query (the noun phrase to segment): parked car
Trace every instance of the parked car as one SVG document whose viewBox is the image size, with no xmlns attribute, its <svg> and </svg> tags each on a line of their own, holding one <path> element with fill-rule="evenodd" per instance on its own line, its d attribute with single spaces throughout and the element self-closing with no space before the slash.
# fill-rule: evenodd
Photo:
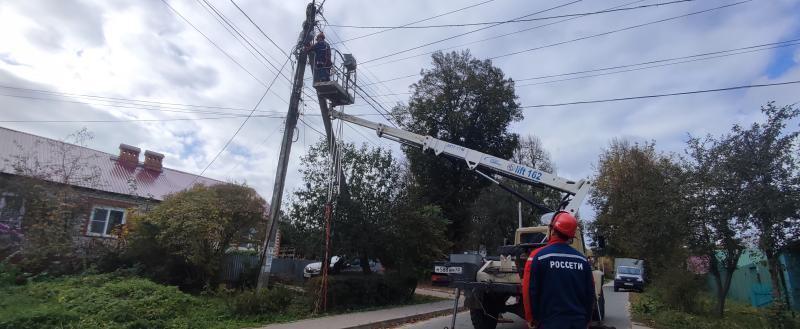
<svg viewBox="0 0 800 329">
<path fill-rule="evenodd" d="M 362 270 L 360 262 L 360 259 L 353 259 L 351 262 L 345 261 L 345 257 L 341 256 L 332 256 L 329 267 L 329 274 L 336 274 L 344 272 L 361 272 Z M 316 262 L 306 265 L 303 271 L 303 276 L 307 279 L 321 274 L 322 262 Z M 379 260 L 369 260 L 369 267 L 373 273 L 383 274 L 385 270 Z"/>
</svg>

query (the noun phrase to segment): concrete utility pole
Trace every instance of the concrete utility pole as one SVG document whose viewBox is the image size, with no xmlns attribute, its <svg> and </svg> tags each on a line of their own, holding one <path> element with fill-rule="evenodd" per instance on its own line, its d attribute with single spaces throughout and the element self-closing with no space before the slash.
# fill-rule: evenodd
<svg viewBox="0 0 800 329">
<path fill-rule="evenodd" d="M 262 250 L 264 253 L 257 283 L 257 290 L 267 288 L 273 257 L 274 244 L 273 237 L 276 231 L 276 224 L 279 220 L 281 203 L 291 149 L 294 131 L 298 120 L 300 99 L 302 92 L 305 69 L 307 62 L 307 55 L 303 50 L 307 41 L 312 40 L 309 36 L 315 26 L 316 8 L 314 2 L 310 2 L 306 10 L 306 18 L 303 24 L 303 29 L 299 37 L 295 53 L 297 59 L 297 63 L 283 136 L 271 203 L 270 204 L 268 230 Z"/>
</svg>

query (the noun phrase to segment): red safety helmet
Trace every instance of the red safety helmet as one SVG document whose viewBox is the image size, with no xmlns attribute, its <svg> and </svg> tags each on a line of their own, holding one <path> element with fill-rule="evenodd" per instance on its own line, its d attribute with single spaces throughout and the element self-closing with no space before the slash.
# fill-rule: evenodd
<svg viewBox="0 0 800 329">
<path fill-rule="evenodd" d="M 569 238 L 575 238 L 576 230 L 578 225 L 577 220 L 573 215 L 568 212 L 564 211 L 560 211 L 555 214 L 550 224 L 551 228 Z"/>
</svg>

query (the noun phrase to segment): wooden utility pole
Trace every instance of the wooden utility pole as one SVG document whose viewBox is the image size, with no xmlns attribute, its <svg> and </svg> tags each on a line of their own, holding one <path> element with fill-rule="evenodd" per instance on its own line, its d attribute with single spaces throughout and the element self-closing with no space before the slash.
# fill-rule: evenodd
<svg viewBox="0 0 800 329">
<path fill-rule="evenodd" d="M 310 36 L 313 31 L 315 25 L 316 9 L 314 1 L 307 5 L 306 17 L 295 51 L 297 63 L 285 125 L 273 191 L 272 200 L 270 204 L 268 228 L 263 247 L 262 263 L 256 288 L 260 290 L 267 287 L 272 265 L 274 246 L 273 237 L 276 231 L 276 224 L 279 220 L 281 203 L 291 149 L 293 136 L 299 115 L 299 104 L 302 92 L 304 75 L 307 62 L 307 56 L 304 50 L 306 43 L 311 40 Z"/>
</svg>

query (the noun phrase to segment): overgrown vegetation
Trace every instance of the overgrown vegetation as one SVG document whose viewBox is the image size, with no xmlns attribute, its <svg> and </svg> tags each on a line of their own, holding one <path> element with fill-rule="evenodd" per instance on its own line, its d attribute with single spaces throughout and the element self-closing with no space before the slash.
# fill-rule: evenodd
<svg viewBox="0 0 800 329">
<path fill-rule="evenodd" d="M 404 304 L 412 302 L 417 281 L 415 277 L 397 273 L 391 273 L 384 275 L 345 275 L 331 276 L 328 280 L 328 310 L 341 311 L 356 308 L 383 306 L 395 304 Z M 307 282 L 306 290 L 309 295 L 316 295 L 319 290 L 321 277 L 315 277 Z"/>
<path fill-rule="evenodd" d="M 631 294 L 631 309 L 633 320 L 644 324 L 655 329 L 683 329 L 687 328 L 706 329 L 736 329 L 769 328 L 800 328 L 800 320 L 787 315 L 780 324 L 773 321 L 774 317 L 767 309 L 759 309 L 736 302 L 728 302 L 725 307 L 725 317 L 718 317 L 709 312 L 716 303 L 712 295 L 700 294 L 690 301 L 695 311 L 682 310 L 664 299 L 665 294 L 671 294 L 668 288 L 655 287 L 642 294 Z"/>
<path fill-rule="evenodd" d="M 103 274 L 89 274 L 52 278 L 43 276 L 18 282 L 14 279 L 18 273 L 13 266 L 1 265 L 0 270 L 0 329 L 101 328 L 117 329 L 198 328 L 242 328 L 255 327 L 270 323 L 292 321 L 325 314 L 312 314 L 313 304 L 319 284 L 310 284 L 307 293 L 301 289 L 276 286 L 264 291 L 209 290 L 195 295 L 183 292 L 174 286 L 165 286 L 135 275 L 129 270 Z M 330 290 L 333 313 L 394 305 L 439 301 L 437 298 L 420 297 L 413 294 L 415 280 L 393 275 L 380 276 L 347 275 L 342 277 L 331 277 Z"/>
<path fill-rule="evenodd" d="M 20 286 L 6 285 L 0 287 L 0 329 L 38 328 L 233 328 L 252 327 L 266 323 L 289 321 L 309 316 L 310 308 L 302 298 L 286 297 L 291 295 L 276 289 L 254 301 L 246 296 L 231 298 L 225 293 L 208 293 L 195 296 L 180 291 L 177 287 L 161 285 L 146 279 L 127 274 L 111 273 L 43 279 Z M 243 302 L 247 302 L 249 307 L 270 312 L 258 312 L 242 307 Z"/>
</svg>

